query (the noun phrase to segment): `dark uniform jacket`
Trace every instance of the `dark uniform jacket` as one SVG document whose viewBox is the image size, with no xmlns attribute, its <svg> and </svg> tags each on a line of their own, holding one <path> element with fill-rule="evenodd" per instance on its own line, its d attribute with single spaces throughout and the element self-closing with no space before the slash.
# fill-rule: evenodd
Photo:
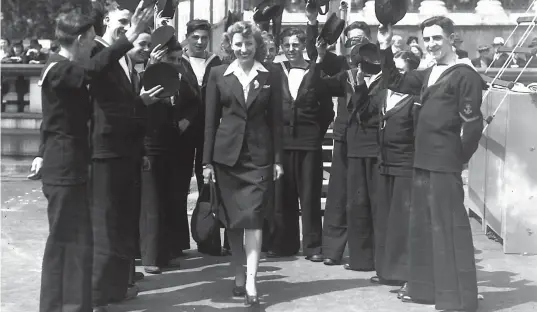
<svg viewBox="0 0 537 312">
<path fill-rule="evenodd" d="M 39 154 L 44 160 L 42 171 L 43 183 L 61 185 L 68 185 L 84 183 L 88 180 L 88 173 L 91 156 L 89 134 L 89 123 L 92 111 L 88 84 L 100 79 L 102 72 L 107 70 L 132 48 L 132 45 L 124 36 L 109 48 L 102 49 L 92 57 L 88 65 L 84 65 L 69 60 L 59 55 L 51 55 L 43 70 L 39 84 L 42 88 L 43 120 L 41 126 L 41 133 L 42 143 Z"/>
<path fill-rule="evenodd" d="M 467 163 L 477 148 L 483 127 L 481 108 L 482 91 L 486 86 L 480 75 L 471 67 L 465 64 L 455 64 L 442 73 L 436 82 L 428 87 L 428 81 L 433 67 L 423 70 L 416 70 L 403 74 L 399 73 L 395 66 L 391 49 L 381 50 L 382 74 L 390 89 L 398 92 L 420 96 L 420 101 L 422 105 L 416 128 L 415 151 L 414 167 L 432 171 L 457 173 L 462 171 L 463 165 Z M 460 136 L 464 124 L 464 131 Z"/>
<path fill-rule="evenodd" d="M 337 103 L 337 113 L 335 117 L 333 128 L 333 136 L 334 140 L 345 141 L 346 137 L 347 122 L 349 117 L 349 113 L 347 109 L 347 102 L 345 101 L 345 97 L 339 97 Z M 333 76 L 341 72 L 350 69 L 345 56 L 339 56 L 329 51 L 328 51 L 321 65 L 321 75 L 322 77 L 326 75 Z M 306 29 L 307 41 L 306 47 L 308 56 L 313 63 L 317 59 L 316 41 L 319 34 L 318 24 L 314 25 L 310 25 L 308 24 Z M 332 101 L 331 96 L 324 96 L 320 101 Z"/>
<path fill-rule="evenodd" d="M 181 64 L 177 67 L 180 77 L 180 85 L 178 93 L 172 97 L 161 100 L 147 107 L 147 128 L 145 134 L 144 142 L 145 154 L 149 156 L 162 155 L 171 151 L 173 145 L 177 143 L 176 139 L 180 135 L 191 129 L 191 125 L 195 124 L 195 119 L 197 118 L 202 106 L 200 102 L 199 89 L 196 79 L 184 66 L 189 64 Z M 187 126 L 183 128 L 179 128 L 179 123 L 183 121 L 188 121 Z"/>
<path fill-rule="evenodd" d="M 383 88 L 381 81 L 378 77 L 368 87 L 364 84 L 360 85 L 356 85 L 355 79 L 356 73 L 356 68 L 339 74 L 331 78 L 324 78 L 327 88 L 332 96 L 337 96 L 341 98 L 341 102 L 345 103 L 344 108 L 347 118 L 344 125 L 345 133 L 345 140 L 347 143 L 347 157 L 377 157 L 378 153 L 378 121 L 379 123 L 378 109 L 386 97 L 386 92 Z"/>
<path fill-rule="evenodd" d="M 390 109 L 386 111 L 386 106 L 388 98 L 393 91 L 387 89 L 386 100 L 378 110 L 380 115 L 379 130 L 379 165 L 380 173 L 387 175 L 412 177 L 412 167 L 413 169 L 415 129 L 421 104 L 418 103 L 419 97 L 409 95 L 405 95 Z"/>
<path fill-rule="evenodd" d="M 198 139 L 203 140 L 203 136 L 205 117 L 206 110 L 205 109 L 205 97 L 209 75 L 211 68 L 221 65 L 222 63 L 221 59 L 216 54 L 208 53 L 206 61 L 207 65 L 203 80 L 202 86 L 199 86 L 197 80 L 195 73 L 190 63 L 190 60 L 186 53 L 183 53 L 183 57 L 181 61 L 181 66 L 183 71 L 183 75 L 186 79 L 185 82 L 189 83 L 191 87 L 195 92 L 193 96 L 189 96 L 189 101 L 194 102 L 188 105 L 193 106 L 198 108 L 193 116 L 192 116 L 190 128 L 199 133 Z M 184 103 L 185 100 L 181 101 Z"/>
<path fill-rule="evenodd" d="M 203 163 L 208 164 L 214 162 L 232 167 L 237 163 L 244 144 L 246 144 L 252 161 L 255 165 L 262 166 L 277 163 L 281 164 L 282 134 L 282 119 L 281 72 L 272 70 L 273 67 L 268 67 L 269 72 L 259 72 L 251 86 L 248 96 L 245 100 L 242 86 L 234 74 L 223 76 L 229 65 L 216 66 L 211 70 L 207 87 L 206 100 L 207 109 L 206 118 Z"/>
<path fill-rule="evenodd" d="M 288 74 L 291 67 L 288 61 L 280 63 L 282 90 L 282 98 L 284 123 L 283 138 L 283 148 L 287 150 L 316 150 L 321 148 L 322 142 L 327 129 L 332 120 L 334 115 L 333 106 L 331 99 L 322 101 L 320 99 L 326 96 L 320 75 L 321 70 L 319 65 L 314 62 L 310 63 L 302 80 L 295 100 L 293 99 L 289 88 Z"/>
<path fill-rule="evenodd" d="M 90 91 L 93 102 L 94 118 L 92 128 L 93 158 L 138 157 L 143 149 L 141 144 L 145 126 L 146 108 L 136 89 L 137 74 L 133 69 L 130 81 L 119 62 L 115 62 L 109 65 L 108 69 L 91 83 Z M 93 54 L 102 50 L 108 45 L 101 38 L 96 37 L 96 45 Z"/>
</svg>

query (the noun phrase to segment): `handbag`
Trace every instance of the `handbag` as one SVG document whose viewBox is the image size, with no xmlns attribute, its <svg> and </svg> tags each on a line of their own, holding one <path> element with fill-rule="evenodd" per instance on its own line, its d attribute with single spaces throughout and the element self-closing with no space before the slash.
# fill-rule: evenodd
<svg viewBox="0 0 537 312">
<path fill-rule="evenodd" d="M 218 211 L 220 203 L 218 197 L 215 183 L 212 181 L 204 185 L 192 214 L 191 223 L 191 233 L 195 242 L 199 244 L 210 241 L 215 234 L 215 232 L 220 232 L 220 222 L 218 218 Z"/>
</svg>

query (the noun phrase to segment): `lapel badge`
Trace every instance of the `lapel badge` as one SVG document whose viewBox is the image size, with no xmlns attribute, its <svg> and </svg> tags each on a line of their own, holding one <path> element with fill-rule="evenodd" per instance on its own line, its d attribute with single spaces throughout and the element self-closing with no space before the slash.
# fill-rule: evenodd
<svg viewBox="0 0 537 312">
<path fill-rule="evenodd" d="M 256 80 L 253 81 L 254 87 L 254 89 L 258 89 L 260 85 L 258 81 Z"/>
</svg>

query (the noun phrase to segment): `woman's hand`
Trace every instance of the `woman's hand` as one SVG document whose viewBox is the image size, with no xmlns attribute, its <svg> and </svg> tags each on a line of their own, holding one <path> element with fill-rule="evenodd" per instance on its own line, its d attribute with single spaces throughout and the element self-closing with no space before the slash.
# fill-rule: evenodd
<svg viewBox="0 0 537 312">
<path fill-rule="evenodd" d="M 141 91 L 140 96 L 142 100 L 146 106 L 153 104 L 160 100 L 161 99 L 157 98 L 158 94 L 164 90 L 162 86 L 158 85 L 149 90 L 144 90 L 143 86 Z"/>
<path fill-rule="evenodd" d="M 153 49 L 150 54 L 150 57 L 149 64 L 155 64 L 161 62 L 162 58 L 167 52 L 167 47 L 161 49 L 162 45 L 161 44 L 157 44 Z"/>
<path fill-rule="evenodd" d="M 210 182 L 216 183 L 215 175 L 213 166 L 211 165 L 206 165 L 203 170 L 204 183 L 207 184 Z"/>
<path fill-rule="evenodd" d="M 273 171 L 274 181 L 278 180 L 279 179 L 283 176 L 284 172 L 282 165 L 278 164 L 274 164 L 273 167 Z"/>
</svg>

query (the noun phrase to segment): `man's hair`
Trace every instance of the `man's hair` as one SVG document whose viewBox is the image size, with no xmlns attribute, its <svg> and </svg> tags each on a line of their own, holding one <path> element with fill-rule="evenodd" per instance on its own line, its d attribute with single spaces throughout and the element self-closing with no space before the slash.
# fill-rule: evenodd
<svg viewBox="0 0 537 312">
<path fill-rule="evenodd" d="M 280 35 L 281 40 L 283 43 L 283 39 L 287 37 L 297 36 L 297 37 L 301 43 L 305 44 L 307 39 L 306 33 L 302 30 L 298 28 L 292 27 L 290 27 L 283 30 Z"/>
<path fill-rule="evenodd" d="M 371 38 L 371 30 L 368 24 L 364 22 L 360 21 L 355 21 L 346 27 L 344 31 L 345 36 L 348 37 L 348 34 L 351 30 L 356 29 L 361 29 L 365 34 L 368 38 Z"/>
<path fill-rule="evenodd" d="M 409 51 L 398 51 L 393 57 L 394 59 L 399 58 L 403 59 L 408 65 L 409 66 L 409 70 L 413 70 L 418 68 L 421 61 L 419 57 L 416 56 L 416 55 Z"/>
<path fill-rule="evenodd" d="M 409 36 L 406 42 L 407 46 L 408 45 L 412 44 L 410 43 L 414 41 L 419 42 L 418 37 L 414 36 Z"/>
<path fill-rule="evenodd" d="M 171 40 L 166 44 L 167 50 L 168 48 L 167 52 L 169 53 L 171 52 L 182 51 L 181 41 L 180 43 L 174 35 Z"/>
<path fill-rule="evenodd" d="M 186 24 L 187 30 L 186 35 L 188 36 L 192 33 L 197 30 L 202 30 L 210 32 L 211 28 L 211 24 L 206 20 L 202 19 L 195 19 L 190 21 Z"/>
<path fill-rule="evenodd" d="M 62 46 L 68 46 L 72 44 L 76 40 L 78 36 L 85 34 L 87 31 L 93 27 L 93 20 L 86 15 L 79 13 L 75 11 L 72 11 L 67 13 L 63 13 L 59 15 L 56 21 L 56 28 L 55 33 L 58 43 Z"/>
<path fill-rule="evenodd" d="M 440 26 L 446 34 L 450 35 L 454 33 L 454 22 L 449 18 L 442 16 L 435 16 L 430 18 L 429 18 L 424 21 L 420 24 L 420 28 L 423 34 L 423 32 L 424 28 L 429 27 L 436 25 Z"/>
</svg>

